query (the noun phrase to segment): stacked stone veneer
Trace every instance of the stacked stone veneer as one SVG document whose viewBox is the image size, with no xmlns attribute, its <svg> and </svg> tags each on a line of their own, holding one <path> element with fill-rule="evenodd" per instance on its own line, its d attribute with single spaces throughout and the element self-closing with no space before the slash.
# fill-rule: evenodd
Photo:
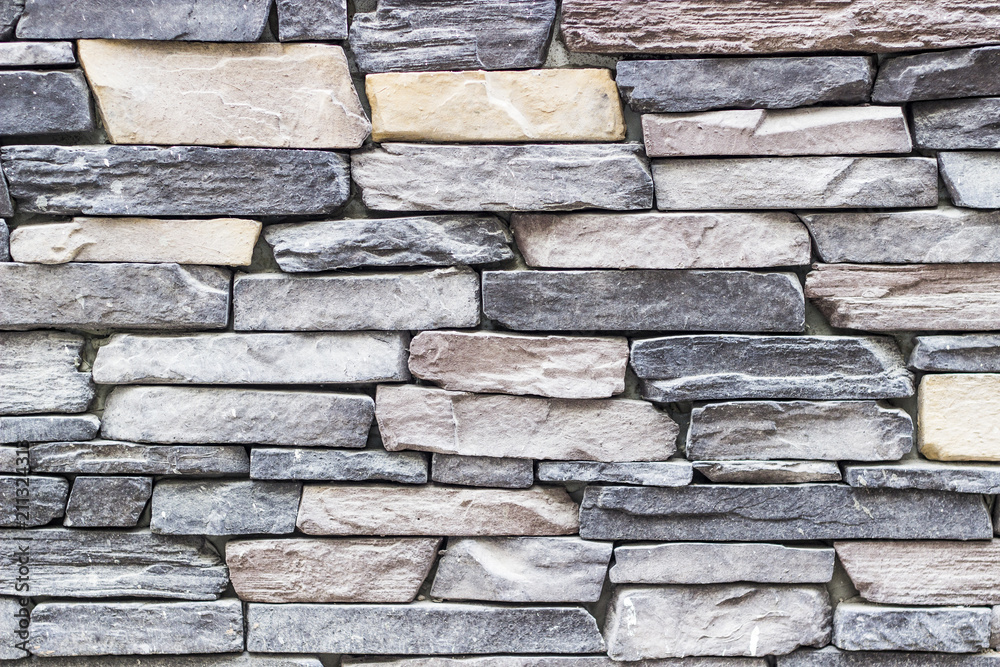
<svg viewBox="0 0 1000 667">
<path fill-rule="evenodd" d="M 721 667 L 1000 666 L 1000 548 L 990 516 L 1000 487 L 1000 333 L 1000 257 L 1000 45 L 1000 7 L 992 0 L 794 2 L 766 0 L 382 0 L 348 6 L 344 0 L 0 0 L 0 494 L 0 658 L 38 667 L 326 667 L 388 663 L 400 667 Z"/>
</svg>

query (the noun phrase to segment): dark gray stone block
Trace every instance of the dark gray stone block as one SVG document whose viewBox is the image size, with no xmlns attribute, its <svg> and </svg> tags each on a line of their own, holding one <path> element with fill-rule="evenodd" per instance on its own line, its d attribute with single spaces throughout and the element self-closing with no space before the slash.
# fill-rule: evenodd
<svg viewBox="0 0 1000 667">
<path fill-rule="evenodd" d="M 131 656 L 70 657 L 64 658 L 32 657 L 21 663 L 17 663 L 17 667 L 204 667 L 324 667 L 319 659 L 311 656 L 272 656 L 264 654 L 209 654 L 189 656 L 172 655 L 135 657 Z M 615 667 L 612 665 L 596 665 L 593 667 Z M 735 663 L 732 667 L 744 667 Z M 726 667 L 724 664 L 710 667 Z M 759 667 L 756 665 L 747 665 L 746 667 Z"/>
<path fill-rule="evenodd" d="M 936 490 L 962 493 L 996 495 L 1000 493 L 1000 465 L 930 461 L 921 459 L 909 459 L 892 463 L 844 464 L 844 481 L 853 487 Z"/>
<path fill-rule="evenodd" d="M 47 442 L 63 441 L 67 442 L 92 440 L 96 435 L 100 426 L 100 420 L 96 415 L 86 414 L 82 415 L 40 415 L 0 417 L 0 444 Z"/>
<path fill-rule="evenodd" d="M 881 651 L 868 652 L 864 651 L 843 651 L 831 646 L 818 650 L 800 650 L 777 658 L 777 667 L 997 667 L 1000 663 L 1000 653 L 986 653 L 975 655 L 932 653 L 912 653 Z"/>
<path fill-rule="evenodd" d="M 81 528 L 112 527 L 128 528 L 135 527 L 152 492 L 152 477 L 91 477 L 79 476 L 74 479 L 65 513 L 64 526 Z"/>
<path fill-rule="evenodd" d="M 433 453 L 431 465 L 431 479 L 435 482 L 468 486 L 504 488 L 529 488 L 534 482 L 534 469 L 532 459 L 527 459 L 481 456 L 465 456 Z"/>
<path fill-rule="evenodd" d="M 428 480 L 426 455 L 418 452 L 388 452 L 380 449 L 347 451 L 326 449 L 275 448 L 255 448 L 251 450 L 250 467 L 250 479 L 277 480 L 308 480 L 360 482 L 365 481 L 385 481 L 412 484 L 425 484 Z"/>
<path fill-rule="evenodd" d="M 6 179 L 2 170 L 0 170 L 0 216 L 9 217 L 13 215 L 14 208 L 13 203 L 10 197 Z M 9 260 L 9 246 L 7 249 L 7 260 Z"/>
<path fill-rule="evenodd" d="M 766 461 L 744 460 L 729 460 L 725 461 L 694 461 L 693 468 L 714 483 L 733 484 L 792 484 L 818 482 L 840 482 L 842 478 L 838 463 L 823 461 L 792 461 L 770 460 Z"/>
<path fill-rule="evenodd" d="M 944 607 L 930 608 L 875 605 L 857 601 L 846 601 L 837 605 L 833 619 L 833 644 L 842 650 L 861 651 L 918 651 L 952 653 L 974 653 L 989 647 L 991 608 Z"/>
<path fill-rule="evenodd" d="M 0 71 L 0 135 L 12 136 L 88 132 L 93 130 L 95 126 L 87 83 L 80 70 L 68 71 Z"/>
<path fill-rule="evenodd" d="M 920 370 L 942 372 L 1000 372 L 1000 335 L 994 334 L 969 334 L 971 335 L 917 336 L 909 361 L 911 367 Z"/>
<path fill-rule="evenodd" d="M 0 40 L 8 40 L 13 38 L 16 25 L 21 16 L 24 9 L 24 0 L 0 0 Z"/>
<path fill-rule="evenodd" d="M 682 460 L 674 461 L 610 463 L 587 461 L 540 461 L 538 465 L 538 480 L 542 482 L 581 483 L 604 482 L 622 484 L 648 486 L 683 486 L 691 483 L 693 476 L 693 469 L 690 462 Z"/>
<path fill-rule="evenodd" d="M 302 484 L 298 482 L 280 482 L 247 480 L 219 481 L 195 481 L 167 480 L 158 482 L 153 490 L 150 529 L 157 534 L 196 535 L 285 534 L 294 532 Z"/>
<path fill-rule="evenodd" d="M 913 123 L 916 145 L 921 148 L 941 150 L 985 149 L 1000 149 L 1000 97 L 985 98 L 922 102 L 912 105 Z"/>
<path fill-rule="evenodd" d="M 965 206 L 973 208 L 1000 208 L 1000 152 L 992 151 L 968 151 L 966 152 L 942 152 L 937 155 L 942 178 L 953 203 L 957 206 Z"/>
<path fill-rule="evenodd" d="M 69 482 L 61 477 L 33 476 L 18 475 L 14 476 L 0 476 L 0 528 L 27 528 L 46 525 L 55 519 L 63 516 L 69 489 Z"/>
<path fill-rule="evenodd" d="M 96 393 L 90 372 L 79 372 L 78 365 L 85 342 L 84 337 L 61 332 L 24 332 L 20 333 L 0 333 L 0 414 L 19 415 L 53 412 L 84 412 Z M 16 284 L 9 290 L 0 278 L 0 295 L 4 296 L 0 304 L 0 314 L 10 301 L 11 292 L 18 288 Z M 7 435 L 6 430 L 0 437 L 0 442 L 17 442 L 11 438 L 20 437 L 16 431 Z M 2 269 L 7 264 L 0 264 L 0 276 L 4 275 Z"/>
<path fill-rule="evenodd" d="M 243 446 L 221 446 L 217 445 L 193 446 L 152 445 L 106 440 L 95 440 L 87 442 L 49 442 L 33 445 L 28 449 L 31 469 L 38 472 L 69 474 L 128 475 L 193 475 L 201 477 L 224 475 L 247 475 L 250 471 L 249 458 Z"/>
<path fill-rule="evenodd" d="M 280 41 L 341 40 L 348 38 L 348 13 L 347 0 L 277 0 L 278 25 Z"/>
<path fill-rule="evenodd" d="M 881 64 L 873 93 L 873 102 L 878 103 L 893 103 L 925 100 L 1000 95 L 1000 80 L 995 76 L 1000 64 L 1000 46 L 987 46 L 976 48 L 940 51 L 890 58 Z"/>
</svg>

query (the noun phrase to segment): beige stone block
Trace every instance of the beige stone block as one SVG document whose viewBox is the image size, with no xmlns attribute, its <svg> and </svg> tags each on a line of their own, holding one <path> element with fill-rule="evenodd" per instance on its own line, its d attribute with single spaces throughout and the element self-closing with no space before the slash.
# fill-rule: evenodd
<svg viewBox="0 0 1000 667">
<path fill-rule="evenodd" d="M 921 453 L 929 459 L 947 461 L 1000 461 L 1000 374 L 930 374 L 924 376 L 920 383 L 918 395 L 918 445 Z"/>
<path fill-rule="evenodd" d="M 261 223 L 253 220 L 226 218 L 203 220 L 166 220 L 146 218 L 100 218 L 78 217 L 64 223 L 21 225 L 11 234 L 10 249 L 13 261 L 29 263 L 56 264 L 71 262 L 130 262 L 244 266 L 250 264 L 253 250 L 261 230 Z"/>
<path fill-rule="evenodd" d="M 247 146 L 295 148 L 360 148 L 371 129 L 352 83 L 345 54 L 340 46 L 319 44 L 154 42 L 143 41 L 81 40 L 78 47 L 80 60 L 95 96 L 110 142 L 128 144 Z"/>
<path fill-rule="evenodd" d="M 374 141 L 432 141 L 455 142 L 522 141 L 618 141 L 625 138 L 625 126 L 617 89 L 608 69 L 542 69 L 519 71 L 408 72 L 373 74 L 366 76 L 366 90 L 372 111 L 372 136 Z"/>
</svg>

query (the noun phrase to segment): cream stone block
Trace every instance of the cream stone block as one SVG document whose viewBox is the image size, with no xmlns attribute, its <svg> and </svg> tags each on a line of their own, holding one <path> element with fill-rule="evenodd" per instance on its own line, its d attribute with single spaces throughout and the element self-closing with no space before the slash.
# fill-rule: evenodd
<svg viewBox="0 0 1000 667">
<path fill-rule="evenodd" d="M 932 374 L 924 376 L 920 384 L 918 398 L 918 442 L 921 453 L 929 459 L 947 461 L 1000 461 L 1000 374 Z"/>
</svg>

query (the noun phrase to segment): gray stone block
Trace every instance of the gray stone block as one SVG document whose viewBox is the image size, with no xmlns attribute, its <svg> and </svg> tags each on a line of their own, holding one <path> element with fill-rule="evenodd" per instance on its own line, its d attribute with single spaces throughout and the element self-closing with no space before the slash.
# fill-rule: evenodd
<svg viewBox="0 0 1000 667">
<path fill-rule="evenodd" d="M 285 656 L 243 653 L 233 654 L 206 654 L 190 656 L 172 655 L 133 657 L 117 657 L 113 656 L 53 658 L 45 657 L 32 657 L 22 663 L 30 667 L 324 667 L 317 657 L 289 655 Z"/>
<path fill-rule="evenodd" d="M 82 412 L 87 408 L 96 392 L 89 372 L 78 372 L 78 366 L 85 341 L 81 336 L 58 332 L 26 332 L 22 333 L 0 333 L 0 414 L 17 415 L 50 412 Z M 3 443 L 16 442 L 22 434 L 15 430 L 9 431 L 5 419 L 0 439 Z M 0 286 L 5 302 L 11 293 Z"/>
<path fill-rule="evenodd" d="M 169 480 L 158 482 L 153 490 L 150 529 L 157 534 L 193 535 L 287 534 L 294 531 L 302 485 L 297 482 L 278 482 L 247 480 L 184 481 Z"/>
<path fill-rule="evenodd" d="M 91 413 L 81 415 L 39 415 L 0 417 L 0 444 L 47 442 L 63 441 L 67 442 L 92 440 L 96 435 L 100 426 L 100 419 Z"/>
<path fill-rule="evenodd" d="M 90 477 L 78 476 L 74 480 L 65 511 L 64 525 L 68 527 L 119 527 L 124 528 L 135 527 L 152 492 L 152 477 Z"/>
<path fill-rule="evenodd" d="M 691 483 L 693 476 L 693 469 L 690 462 L 681 459 L 667 461 L 608 463 L 589 461 L 540 461 L 538 465 L 538 480 L 542 482 L 578 483 L 607 482 L 611 483 L 646 486 L 683 486 Z"/>
<path fill-rule="evenodd" d="M 0 43 L 0 67 L 70 66 L 77 63 L 72 42 L 8 42 Z"/>
<path fill-rule="evenodd" d="M 304 480 L 361 482 L 368 481 L 385 481 L 409 484 L 423 484 L 428 482 L 428 469 L 426 455 L 416 452 L 389 452 L 379 449 L 346 451 L 327 449 L 257 448 L 251 449 L 250 464 L 250 478 L 270 480 Z"/>
<path fill-rule="evenodd" d="M 817 482 L 836 482 L 842 479 L 840 469 L 835 462 L 815 461 L 774 461 L 731 460 L 727 461 L 694 461 L 693 468 L 714 483 L 733 484 L 791 484 Z"/>
<path fill-rule="evenodd" d="M 250 470 L 249 458 L 243 446 L 186 446 L 152 445 L 104 440 L 95 440 L 87 442 L 49 442 L 32 445 L 29 450 L 30 469 L 40 472 L 69 474 L 182 475 L 205 477 L 224 475 L 247 475 Z"/>
<path fill-rule="evenodd" d="M 59 133 L 79 133 L 92 131 L 95 127 L 87 82 L 80 70 L 66 71 L 0 71 L 0 134 L 7 136 L 37 135 Z"/>
<path fill-rule="evenodd" d="M 918 370 L 942 372 L 1000 372 L 1000 334 L 970 334 L 969 335 L 919 336 L 915 338 L 915 344 L 910 356 L 909 365 Z"/>
<path fill-rule="evenodd" d="M 348 11 L 347 0 L 278 0 L 277 5 L 279 39 L 283 41 L 342 40 L 348 38 Z"/>
<path fill-rule="evenodd" d="M 939 51 L 889 58 L 881 64 L 873 93 L 873 102 L 880 103 L 907 102 L 921 100 L 990 96 L 1000 94 L 1000 83 L 994 74 L 1000 65 L 1000 46 L 985 46 L 985 47 Z"/>
<path fill-rule="evenodd" d="M 63 516 L 69 489 L 69 482 L 61 477 L 19 475 L 13 476 L 0 476 L 0 528 L 27 528 L 46 525 L 55 519 Z"/>
<path fill-rule="evenodd" d="M 465 657 L 461 658 L 433 657 L 398 658 L 387 661 L 378 659 L 344 657 L 341 664 L 345 667 L 620 667 L 620 663 L 605 656 L 509 656 L 496 655 L 485 657 Z M 681 659 L 673 659 L 666 661 L 636 663 L 635 667 L 655 666 L 670 667 L 769 667 L 765 658 L 688 657 Z M 54 663 L 53 667 L 63 667 Z"/>
<path fill-rule="evenodd" d="M 28 635 L 30 609 L 26 598 L 6 597 L 0 599 L 0 653 L 0 660 L 15 660 L 19 658 L 26 658 L 28 654 L 22 643 L 22 638 Z"/>
<path fill-rule="evenodd" d="M 23 12 L 24 8 L 24 0 L 0 0 L 0 39 L 7 40 L 14 37 L 15 27 Z"/>
<path fill-rule="evenodd" d="M 920 102 L 912 105 L 913 123 L 916 145 L 921 148 L 939 150 L 992 149 L 1000 149 L 1000 124 L 996 119 L 1000 109 L 1000 98 L 984 98 Z"/>
<path fill-rule="evenodd" d="M 480 456 L 464 456 L 434 453 L 431 462 L 431 478 L 434 482 L 467 486 L 506 488 L 530 488 L 534 482 L 534 465 L 532 459 Z"/>
<path fill-rule="evenodd" d="M 1000 208 L 1000 152 L 992 151 L 967 151 L 965 152 L 942 152 L 937 155 L 942 178 L 953 203 L 957 206 L 965 206 L 973 208 Z"/>
<path fill-rule="evenodd" d="M 4 220 L 0 220 L 0 262 L 9 262 L 11 259 L 9 249 L 9 228 Z M 9 207 L 9 198 L 6 194 L 6 185 L 1 173 L 0 175 L 0 182 L 4 182 L 0 187 L 0 208 Z"/>
<path fill-rule="evenodd" d="M 987 464 L 942 462 L 919 459 L 908 459 L 891 463 L 864 464 L 850 463 L 844 464 L 844 481 L 854 487 L 940 490 L 960 493 L 1000 495 L 1000 466 Z"/>
<path fill-rule="evenodd" d="M 801 649 L 785 656 L 780 656 L 777 661 L 778 667 L 995 667 L 1000 664 L 1000 653 L 965 654 L 923 653 L 912 653 L 881 651 L 872 652 L 858 651 L 842 651 L 832 646 L 817 650 Z"/>
<path fill-rule="evenodd" d="M 953 653 L 974 653 L 989 647 L 991 608 L 942 607 L 936 608 L 879 606 L 861 602 L 847 601 L 839 603 L 834 613 L 833 644 L 842 650 L 861 651 L 919 651 Z"/>
</svg>

